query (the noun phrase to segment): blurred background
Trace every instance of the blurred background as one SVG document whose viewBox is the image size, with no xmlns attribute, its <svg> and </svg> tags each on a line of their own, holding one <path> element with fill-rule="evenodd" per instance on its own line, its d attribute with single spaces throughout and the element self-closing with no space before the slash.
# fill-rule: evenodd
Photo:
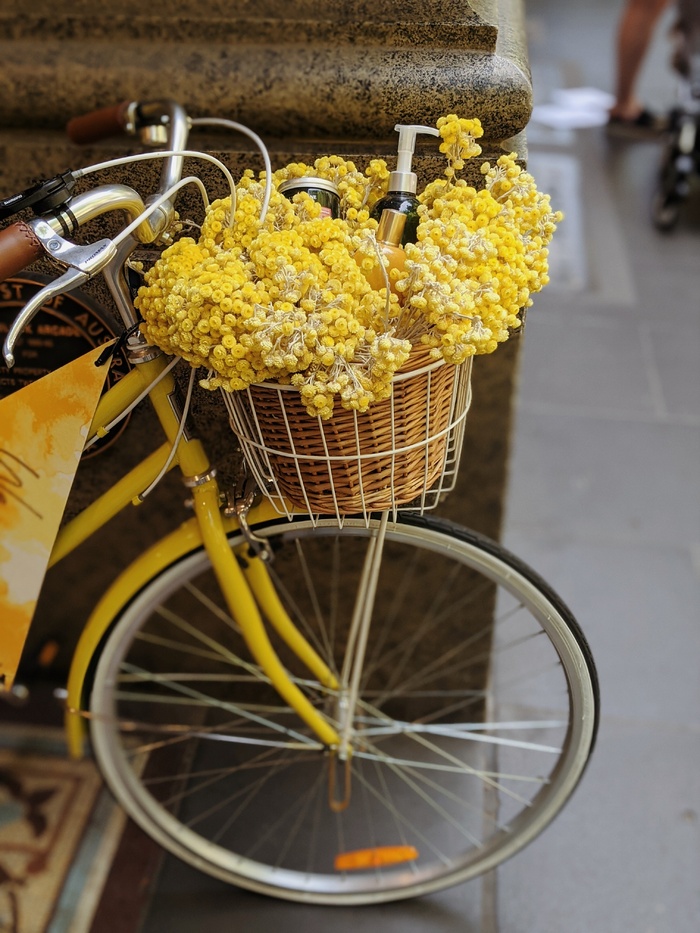
<svg viewBox="0 0 700 933">
<path fill-rule="evenodd" d="M 581 787 L 553 827 L 527 851 L 497 872 L 497 931 L 547 933 L 580 931 L 666 933 L 700 929 L 700 485 L 697 478 L 700 461 L 700 191 L 696 183 L 672 233 L 659 233 L 651 222 L 651 205 L 666 144 L 665 137 L 637 139 L 612 134 L 605 126 L 566 130 L 566 113 L 541 113 L 563 88 L 614 90 L 616 30 L 623 4 L 590 0 L 578 5 L 526 0 L 536 109 L 528 131 L 531 170 L 567 216 L 552 254 L 552 284 L 536 301 L 528 317 L 511 473 L 506 541 L 549 579 L 571 605 L 591 643 L 601 677 L 602 721 L 597 748 Z M 667 114 L 677 101 L 678 79 L 670 68 L 672 8 L 658 23 L 635 89 L 641 101 L 656 114 Z"/>
</svg>

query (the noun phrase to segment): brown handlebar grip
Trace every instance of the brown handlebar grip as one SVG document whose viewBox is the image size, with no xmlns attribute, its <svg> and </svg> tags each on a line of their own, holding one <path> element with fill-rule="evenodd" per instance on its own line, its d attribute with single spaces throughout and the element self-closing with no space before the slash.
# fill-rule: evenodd
<svg viewBox="0 0 700 933">
<path fill-rule="evenodd" d="M 30 227 L 23 221 L 19 221 L 0 231 L 0 281 L 3 281 L 19 272 L 43 255 L 44 251 L 43 246 Z"/>
<path fill-rule="evenodd" d="M 71 119 L 66 127 L 66 132 L 70 140 L 79 145 L 88 144 L 106 138 L 123 134 L 126 126 L 129 101 L 125 101 L 119 104 L 97 110 Z"/>
</svg>

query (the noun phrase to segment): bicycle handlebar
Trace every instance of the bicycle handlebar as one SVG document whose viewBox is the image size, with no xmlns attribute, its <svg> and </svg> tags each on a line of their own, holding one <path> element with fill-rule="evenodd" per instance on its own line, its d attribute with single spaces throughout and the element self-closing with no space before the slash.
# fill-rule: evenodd
<svg viewBox="0 0 700 933">
<path fill-rule="evenodd" d="M 19 221 L 0 231 L 0 282 L 20 272 L 43 255 L 44 249 L 42 244 L 31 227 L 24 221 Z"/>
<path fill-rule="evenodd" d="M 79 145 L 84 145 L 125 133 L 130 125 L 129 113 L 132 106 L 131 102 L 125 101 L 118 104 L 96 110 L 74 118 L 69 121 L 66 127 L 67 136 L 73 142 Z"/>
<path fill-rule="evenodd" d="M 117 134 L 142 132 L 144 143 L 166 147 L 158 190 L 144 201 L 135 189 L 119 184 L 107 184 L 76 195 L 72 194 L 71 186 L 65 184 L 60 188 L 61 198 L 55 203 L 22 201 L 16 211 L 31 207 L 38 208 L 36 220 L 19 221 L 0 231 L 0 281 L 18 273 L 37 259 L 47 255 L 64 263 L 68 270 L 55 282 L 66 291 L 79 285 L 101 270 L 125 326 L 132 326 L 136 320 L 130 293 L 122 272 L 123 264 L 138 243 L 155 242 L 167 228 L 174 215 L 173 198 L 181 179 L 184 160 L 181 153 L 186 147 L 191 122 L 184 108 L 173 100 L 123 102 L 70 120 L 67 129 L 70 139 L 76 143 L 88 143 Z M 124 210 L 133 222 L 142 217 L 142 221 L 117 243 L 106 238 L 83 248 L 64 238 L 84 222 L 116 208 Z M 13 346 L 24 328 L 53 290 L 51 285 L 44 287 L 14 321 L 4 343 L 3 354 L 8 367 L 14 365 Z M 69 173 L 71 182 L 83 173 Z"/>
<path fill-rule="evenodd" d="M 29 221 L 18 221 L 0 231 L 0 282 L 18 273 L 33 262 L 47 254 L 47 247 L 54 232 L 56 243 L 66 244 L 63 238 L 64 225 L 56 217 L 49 216 Z M 71 222 L 75 228 L 109 211 L 123 210 L 132 222 L 142 216 L 145 208 L 144 202 L 138 193 L 131 187 L 119 184 L 112 184 L 97 187 L 74 197 L 70 202 Z M 145 243 L 152 242 L 165 220 L 164 215 L 157 212 L 155 220 L 146 218 L 135 232 L 137 240 Z M 56 248 L 48 250 L 48 255 L 61 260 L 64 254 Z"/>
</svg>

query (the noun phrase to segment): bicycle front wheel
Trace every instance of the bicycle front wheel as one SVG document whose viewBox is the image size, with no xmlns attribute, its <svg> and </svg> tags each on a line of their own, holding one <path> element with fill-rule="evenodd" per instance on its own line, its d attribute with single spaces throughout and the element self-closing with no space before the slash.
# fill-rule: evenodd
<svg viewBox="0 0 700 933">
<path fill-rule="evenodd" d="M 108 784 L 129 814 L 167 849 L 208 874 L 259 892 L 292 900 L 330 904 L 375 903 L 432 892 L 490 870 L 531 841 L 556 815 L 576 787 L 594 743 L 598 704 L 596 675 L 588 647 L 569 611 L 538 576 L 497 544 L 447 522 L 407 515 L 388 528 L 357 702 L 351 722 L 352 755 L 344 763 L 323 747 L 275 692 L 250 655 L 219 594 L 206 553 L 200 548 L 164 570 L 119 614 L 100 658 L 91 697 L 91 732 L 95 753 Z M 256 527 L 275 547 L 271 575 L 289 614 L 339 678 L 364 556 L 377 524 L 349 520 L 340 530 L 333 521 L 300 518 Z M 295 683 L 336 726 L 344 715 L 345 692 L 321 686 L 281 644 L 278 650 Z M 240 535 L 231 535 L 231 547 L 241 546 Z"/>
</svg>

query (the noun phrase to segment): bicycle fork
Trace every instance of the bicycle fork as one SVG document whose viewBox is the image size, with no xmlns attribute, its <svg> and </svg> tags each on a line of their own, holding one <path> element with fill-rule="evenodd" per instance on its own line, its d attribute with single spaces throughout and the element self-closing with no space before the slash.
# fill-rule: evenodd
<svg viewBox="0 0 700 933">
<path fill-rule="evenodd" d="M 219 508 L 219 493 L 216 481 L 212 480 L 192 489 L 195 512 L 199 522 L 204 545 L 210 558 L 218 582 L 233 618 L 240 628 L 251 653 L 274 688 L 312 730 L 325 747 L 337 747 L 340 739 L 336 731 L 318 712 L 289 677 L 270 643 L 258 606 L 244 573 L 228 543 Z M 304 655 L 303 659 L 325 686 L 334 687 L 336 679 L 288 619 L 288 626 L 281 629 L 280 633 L 284 639 L 292 638 L 292 649 Z M 273 586 L 258 569 L 255 577 L 256 587 L 262 591 Z M 265 605 L 272 606 L 272 598 L 268 590 Z M 251 558 L 252 564 L 260 558 Z"/>
<path fill-rule="evenodd" d="M 329 773 L 329 806 L 336 811 L 346 809 L 350 799 L 350 764 L 352 756 L 355 717 L 389 514 L 384 512 L 376 533 L 368 545 L 355 602 L 340 682 L 295 626 L 281 603 L 264 560 L 259 556 L 246 556 L 243 567 L 229 546 L 218 507 L 218 488 L 213 481 L 192 489 L 195 508 L 205 546 L 232 617 L 239 626 L 251 653 L 274 688 L 330 752 Z M 293 683 L 270 643 L 263 621 L 263 615 L 295 654 L 326 689 L 336 694 L 334 713 L 335 725 L 317 711 L 300 689 Z M 337 777 L 338 763 L 345 774 L 340 782 Z"/>
</svg>

